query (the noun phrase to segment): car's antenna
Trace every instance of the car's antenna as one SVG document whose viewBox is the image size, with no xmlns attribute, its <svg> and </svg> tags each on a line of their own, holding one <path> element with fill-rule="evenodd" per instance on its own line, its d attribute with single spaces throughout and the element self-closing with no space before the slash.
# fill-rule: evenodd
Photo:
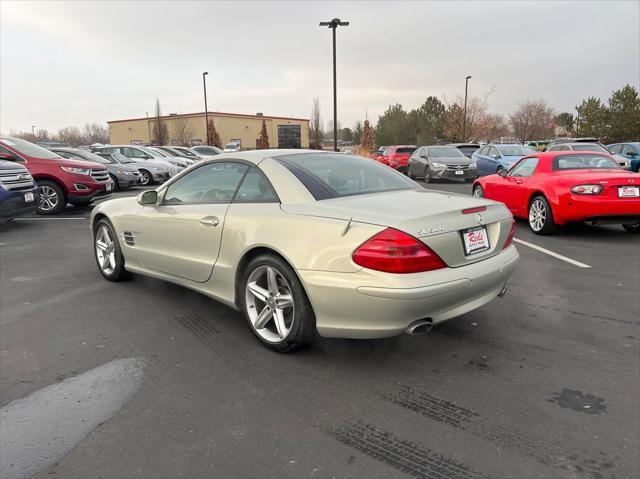
<svg viewBox="0 0 640 479">
<path fill-rule="evenodd" d="M 353 217 L 351 217 L 348 222 L 341 236 L 345 236 L 346 234 L 349 230 L 351 226 Z"/>
</svg>

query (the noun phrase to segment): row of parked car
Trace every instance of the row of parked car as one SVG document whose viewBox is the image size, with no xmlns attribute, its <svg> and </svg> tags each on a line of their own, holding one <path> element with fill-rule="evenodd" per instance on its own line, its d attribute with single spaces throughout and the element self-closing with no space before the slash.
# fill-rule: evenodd
<svg viewBox="0 0 640 479">
<path fill-rule="evenodd" d="M 114 191 L 140 185 L 150 185 L 164 182 L 191 164 L 221 153 L 219 148 L 203 145 L 192 148 L 178 147 L 123 145 L 112 145 L 96 146 L 90 150 L 78 148 L 56 147 L 46 148 L 22 139 L 2 137 L 0 141 L 0 222 L 5 222 L 15 217 L 36 212 L 40 214 L 57 214 L 64 210 L 67 204 L 79 206 L 86 205 L 98 198 L 110 195 Z"/>
<path fill-rule="evenodd" d="M 427 182 L 437 179 L 459 179 L 471 182 L 478 177 L 499 173 L 503 170 L 508 171 L 519 159 L 540 151 L 528 145 L 516 144 L 495 144 L 453 143 L 446 145 L 419 146 L 413 145 L 400 145 L 382 146 L 369 156 L 375 160 L 408 175 L 412 178 L 422 178 Z M 606 147 L 593 138 L 560 138 L 549 142 L 546 147 L 546 151 L 587 151 L 607 154 L 612 156 L 622 169 L 639 172 L 640 162 L 640 142 L 634 142 L 611 144 Z"/>
</svg>

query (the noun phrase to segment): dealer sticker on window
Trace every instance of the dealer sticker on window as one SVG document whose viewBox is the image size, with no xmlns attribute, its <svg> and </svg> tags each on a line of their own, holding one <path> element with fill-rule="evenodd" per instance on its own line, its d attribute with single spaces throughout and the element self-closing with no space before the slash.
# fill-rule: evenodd
<svg viewBox="0 0 640 479">
<path fill-rule="evenodd" d="M 469 255 L 488 250 L 490 247 L 487 234 L 486 227 L 482 226 L 471 228 L 462 231 L 462 234 L 464 243 L 465 255 Z"/>
</svg>

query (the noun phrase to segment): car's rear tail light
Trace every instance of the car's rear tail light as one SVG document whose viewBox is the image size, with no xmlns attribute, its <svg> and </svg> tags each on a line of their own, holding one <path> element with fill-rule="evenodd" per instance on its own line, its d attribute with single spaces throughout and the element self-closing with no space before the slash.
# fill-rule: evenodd
<svg viewBox="0 0 640 479">
<path fill-rule="evenodd" d="M 354 262 L 363 267 L 375 270 L 392 273 L 411 273 L 428 271 L 445 268 L 446 264 L 441 260 L 439 256 L 423 243 L 417 239 L 401 231 L 392 228 L 388 228 L 374 236 L 364 243 L 354 252 L 352 257 Z"/>
<path fill-rule="evenodd" d="M 595 195 L 600 194 L 603 190 L 603 186 L 599 184 L 591 185 L 578 185 L 571 188 L 572 193 L 583 195 Z"/>
<path fill-rule="evenodd" d="M 503 249 L 505 249 L 511 245 L 516 232 L 515 219 L 512 219 L 512 223 L 511 226 L 510 231 L 504 244 Z"/>
</svg>

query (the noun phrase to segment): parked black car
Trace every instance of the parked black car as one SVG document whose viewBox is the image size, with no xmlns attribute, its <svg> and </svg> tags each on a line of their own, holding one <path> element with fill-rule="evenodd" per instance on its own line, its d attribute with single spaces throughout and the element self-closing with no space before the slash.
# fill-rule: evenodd
<svg viewBox="0 0 640 479">
<path fill-rule="evenodd" d="M 0 224 L 6 223 L 16 217 L 36 213 L 37 207 L 39 201 L 38 188 L 28 170 L 23 166 L 11 161 L 0 160 Z"/>
</svg>

